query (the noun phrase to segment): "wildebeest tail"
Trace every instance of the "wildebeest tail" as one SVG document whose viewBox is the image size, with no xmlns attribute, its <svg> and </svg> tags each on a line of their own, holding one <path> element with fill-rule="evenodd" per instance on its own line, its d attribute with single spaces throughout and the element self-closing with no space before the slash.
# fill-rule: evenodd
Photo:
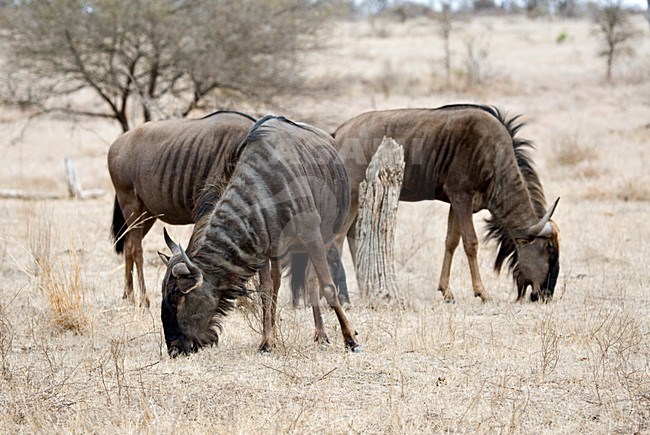
<svg viewBox="0 0 650 435">
<path fill-rule="evenodd" d="M 306 276 L 306 269 L 309 261 L 307 253 L 291 253 L 290 278 L 290 282 L 292 294 L 292 300 L 294 308 L 298 307 L 305 288 Z"/>
<path fill-rule="evenodd" d="M 119 254 L 123 253 L 124 249 L 124 235 L 126 228 L 126 222 L 118 201 L 116 195 L 115 197 L 113 215 L 111 230 L 112 232 L 111 237 L 114 243 L 115 250 Z"/>
</svg>

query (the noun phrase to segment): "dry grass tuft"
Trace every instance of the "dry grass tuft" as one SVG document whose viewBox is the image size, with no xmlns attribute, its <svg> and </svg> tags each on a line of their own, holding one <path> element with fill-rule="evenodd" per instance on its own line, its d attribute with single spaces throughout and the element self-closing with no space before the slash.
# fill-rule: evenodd
<svg viewBox="0 0 650 435">
<path fill-rule="evenodd" d="M 69 331 L 80 334 L 86 331 L 90 324 L 85 298 L 86 289 L 83 271 L 76 250 L 71 253 L 69 264 L 60 261 L 54 264 L 48 259 L 41 262 L 40 269 L 41 281 L 40 285 L 47 295 L 54 323 L 60 330 Z"/>
<path fill-rule="evenodd" d="M 43 202 L 35 202 L 29 205 L 28 212 L 28 228 L 29 250 L 36 264 L 35 275 L 40 272 L 44 264 L 48 262 L 52 254 L 52 247 L 53 219 L 51 209 Z"/>
<path fill-rule="evenodd" d="M 0 303 L 0 367 L 3 377 L 7 377 L 11 374 L 8 355 L 11 349 L 13 340 L 13 333 L 11 325 L 5 315 L 5 307 Z"/>
<path fill-rule="evenodd" d="M 34 276 L 39 277 L 39 286 L 47 296 L 52 316 L 53 323 L 62 331 L 71 331 L 77 334 L 83 333 L 90 325 L 85 302 L 85 288 L 83 268 L 76 248 L 70 249 L 68 261 L 61 257 L 54 254 L 53 227 L 53 219 L 51 210 L 43 203 L 35 203 L 29 210 L 28 231 L 30 252 L 36 265 Z"/>
<path fill-rule="evenodd" d="M 558 165 L 566 167 L 573 167 L 587 163 L 588 164 L 598 159 L 598 153 L 593 145 L 585 145 L 580 134 L 575 133 L 573 134 L 567 134 L 559 138 L 554 147 L 554 154 L 556 162 Z"/>
<path fill-rule="evenodd" d="M 593 185 L 589 186 L 583 197 L 588 200 L 617 200 L 627 202 L 650 202 L 650 188 L 647 180 L 641 179 L 634 179 L 628 178 L 612 185 Z"/>
<path fill-rule="evenodd" d="M 650 202 L 650 187 L 646 180 L 634 179 L 628 178 L 619 184 L 616 194 L 616 198 L 625 201 Z"/>
</svg>

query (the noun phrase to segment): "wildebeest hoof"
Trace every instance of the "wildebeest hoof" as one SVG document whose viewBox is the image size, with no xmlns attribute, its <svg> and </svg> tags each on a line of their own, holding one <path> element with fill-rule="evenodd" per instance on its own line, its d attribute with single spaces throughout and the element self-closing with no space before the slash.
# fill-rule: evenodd
<svg viewBox="0 0 650 435">
<path fill-rule="evenodd" d="M 316 332 L 314 337 L 314 341 L 324 346 L 328 346 L 331 344 L 330 343 L 329 339 L 325 333 L 320 333 Z"/>
<path fill-rule="evenodd" d="M 363 347 L 354 340 L 350 338 L 349 339 L 345 339 L 346 349 L 350 351 L 351 352 L 356 353 L 361 352 L 362 348 Z"/>
<path fill-rule="evenodd" d="M 474 294 L 478 297 L 480 297 L 482 302 L 485 303 L 491 302 L 492 300 L 491 296 L 485 293 L 477 293 L 479 294 Z"/>
<path fill-rule="evenodd" d="M 442 293 L 443 296 L 443 300 L 448 303 L 455 303 L 455 299 L 453 294 L 450 290 L 441 288 L 438 288 L 438 291 Z"/>
</svg>

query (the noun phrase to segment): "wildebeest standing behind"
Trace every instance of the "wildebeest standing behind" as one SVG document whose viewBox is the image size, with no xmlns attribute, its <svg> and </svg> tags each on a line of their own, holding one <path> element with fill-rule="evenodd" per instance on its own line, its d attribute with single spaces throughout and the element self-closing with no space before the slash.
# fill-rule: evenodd
<svg viewBox="0 0 650 435">
<path fill-rule="evenodd" d="M 450 203 L 445 251 L 439 287 L 446 301 L 453 301 L 453 294 L 449 288 L 449 279 L 452 257 L 461 237 L 469 263 L 474 294 L 485 301 L 490 299 L 481 280 L 477 259 L 478 242 L 471 214 L 487 208 L 493 216 L 488 220 L 488 237 L 496 240 L 499 245 L 495 268 L 498 272 L 505 261 L 509 265 L 518 288 L 518 300 L 522 299 L 528 286 L 532 287 L 531 300 L 551 300 L 559 271 L 559 228 L 550 218 L 558 201 L 547 211 L 542 185 L 527 152 L 530 142 L 517 138 L 516 134 L 522 124 L 516 123 L 517 117 L 507 120 L 497 108 L 475 105 L 452 105 L 433 109 L 404 109 L 366 112 L 343 123 L 334 134 L 350 177 L 352 204 L 348 223 L 351 227 L 347 237 L 353 258 L 356 252 L 354 223 L 358 207 L 358 185 L 364 179 L 366 168 L 384 136 L 392 138 L 405 147 L 405 171 L 400 201 L 441 200 Z"/>
<path fill-rule="evenodd" d="M 326 259 L 326 247 L 342 229 L 346 221 L 350 198 L 348 178 L 343 163 L 333 145 L 332 137 L 315 128 L 279 117 L 266 117 L 256 123 L 239 151 L 238 163 L 222 196 L 211 211 L 197 222 L 186 252 L 166 236 L 173 257 L 161 257 L 168 267 L 163 281 L 161 316 L 169 356 L 193 352 L 204 346 L 218 343 L 218 334 L 222 319 L 232 307 L 232 301 L 241 293 L 244 283 L 258 270 L 269 270 L 266 266 L 270 260 L 274 276 L 272 288 L 262 288 L 263 314 L 263 339 L 259 350 L 268 351 L 276 344 L 275 321 L 279 282 L 279 258 L 292 253 L 292 277 L 304 284 L 305 264 L 303 252 L 313 264 L 323 293 L 338 316 L 346 346 L 356 350 L 355 332 L 341 308 Z M 316 341 L 328 341 L 319 306 L 319 291 L 315 288 L 310 295 L 316 330 Z"/>
<path fill-rule="evenodd" d="M 116 192 L 112 230 L 116 251 L 125 255 L 125 285 L 123 297 L 133 303 L 133 269 L 136 265 L 140 290 L 140 305 L 148 308 L 149 304 L 144 278 L 142 240 L 157 219 L 176 225 L 195 223 L 199 210 L 198 198 L 205 184 L 219 182 L 234 150 L 245 138 L 256 119 L 242 113 L 229 111 L 219 111 L 198 119 L 180 119 L 149 122 L 123 134 L 111 145 L 108 154 L 108 167 Z"/>
</svg>

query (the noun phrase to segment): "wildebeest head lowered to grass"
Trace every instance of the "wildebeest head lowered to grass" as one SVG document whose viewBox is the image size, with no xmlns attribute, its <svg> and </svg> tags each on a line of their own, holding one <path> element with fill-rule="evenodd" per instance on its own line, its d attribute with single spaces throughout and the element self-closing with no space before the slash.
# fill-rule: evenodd
<svg viewBox="0 0 650 435">
<path fill-rule="evenodd" d="M 323 293 L 337 315 L 346 346 L 354 351 L 358 346 L 354 338 L 355 332 L 341 308 L 326 260 L 326 247 L 342 229 L 346 221 L 350 198 L 348 178 L 343 163 L 333 145 L 333 138 L 320 130 L 279 117 L 268 116 L 257 122 L 238 151 L 237 163 L 221 198 L 196 224 L 186 251 L 165 235 L 172 257 L 160 256 L 168 267 L 163 281 L 161 315 L 168 352 L 172 357 L 193 352 L 206 345 L 216 344 L 222 319 L 232 307 L 232 301 L 241 293 L 244 284 L 257 270 L 267 276 L 270 260 L 274 284 L 270 287 L 262 286 L 263 318 L 263 338 L 260 351 L 269 351 L 275 344 L 275 319 L 279 282 L 279 260 L 287 254 L 292 254 L 292 286 L 303 283 L 307 256 L 313 264 Z M 319 341 L 327 341 L 319 306 L 319 292 L 316 288 L 310 296 L 316 329 L 315 338 Z"/>
<path fill-rule="evenodd" d="M 338 147 L 344 159 L 351 183 L 352 202 L 349 220 L 348 240 L 353 259 L 356 251 L 354 222 L 358 206 L 358 185 L 364 179 L 366 168 L 384 136 L 392 138 L 404 147 L 405 169 L 400 201 L 441 200 L 450 203 L 445 251 L 439 287 L 446 301 L 453 301 L 453 294 L 449 288 L 449 278 L 453 254 L 461 237 L 469 263 L 474 293 L 484 301 L 490 300 L 480 277 L 477 259 L 478 242 L 471 215 L 484 208 L 490 210 L 487 238 L 496 240 L 498 247 L 495 269 L 500 270 L 505 261 L 509 266 L 518 289 L 518 300 L 522 300 L 528 287 L 532 287 L 531 300 L 551 300 L 559 272 L 559 227 L 550 219 L 558 202 L 547 208 L 542 186 L 527 150 L 532 144 L 515 136 L 523 124 L 517 123 L 518 116 L 507 120 L 497 108 L 468 104 L 444 106 L 436 109 L 405 109 L 367 112 L 345 122 L 334 133 Z"/>
<path fill-rule="evenodd" d="M 201 206 L 199 195 L 206 183 L 220 182 L 234 150 L 244 139 L 256 120 L 247 114 L 231 111 L 219 111 L 198 119 L 180 119 L 149 122 L 123 134 L 111 145 L 108 154 L 108 168 L 116 191 L 112 231 L 116 251 L 125 255 L 125 287 L 123 297 L 134 303 L 133 284 L 134 264 L 137 269 L 140 292 L 140 305 L 148 307 L 149 303 L 144 282 L 142 240 L 157 219 L 172 224 L 180 225 L 194 223 Z"/>
</svg>

